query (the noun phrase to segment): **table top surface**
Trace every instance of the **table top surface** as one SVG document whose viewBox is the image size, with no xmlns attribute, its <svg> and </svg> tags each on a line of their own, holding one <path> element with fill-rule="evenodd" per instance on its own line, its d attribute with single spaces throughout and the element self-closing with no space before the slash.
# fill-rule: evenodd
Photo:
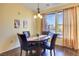
<svg viewBox="0 0 79 59">
<path fill-rule="evenodd" d="M 38 35 L 40 36 L 35 36 L 27 38 L 27 41 L 40 41 L 45 40 L 49 38 L 50 38 L 50 36 L 44 35 Z"/>
</svg>

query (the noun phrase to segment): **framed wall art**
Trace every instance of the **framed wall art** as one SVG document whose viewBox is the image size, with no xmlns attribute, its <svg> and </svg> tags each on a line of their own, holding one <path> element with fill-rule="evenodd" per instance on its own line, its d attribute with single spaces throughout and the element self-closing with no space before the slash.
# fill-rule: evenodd
<svg viewBox="0 0 79 59">
<path fill-rule="evenodd" d="M 23 20 L 23 28 L 27 28 L 27 24 L 28 24 L 27 20 Z"/>
<path fill-rule="evenodd" d="M 14 28 L 19 28 L 20 26 L 20 20 L 18 19 L 14 19 Z"/>
</svg>

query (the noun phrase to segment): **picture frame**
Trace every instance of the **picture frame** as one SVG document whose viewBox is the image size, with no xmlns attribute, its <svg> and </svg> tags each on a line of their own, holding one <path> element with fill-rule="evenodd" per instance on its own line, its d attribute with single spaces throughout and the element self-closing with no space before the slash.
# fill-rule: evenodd
<svg viewBox="0 0 79 59">
<path fill-rule="evenodd" d="M 19 28 L 20 26 L 20 20 L 18 19 L 14 19 L 14 28 Z"/>
<path fill-rule="evenodd" d="M 28 23 L 27 20 L 23 20 L 23 28 L 27 28 Z"/>
</svg>

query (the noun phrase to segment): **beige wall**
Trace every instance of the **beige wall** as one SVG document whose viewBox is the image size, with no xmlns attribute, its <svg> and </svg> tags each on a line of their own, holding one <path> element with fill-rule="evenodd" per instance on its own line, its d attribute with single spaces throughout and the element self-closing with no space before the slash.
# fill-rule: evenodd
<svg viewBox="0 0 79 59">
<path fill-rule="evenodd" d="M 41 19 L 36 19 L 36 31 L 37 29 L 36 33 L 41 34 Z"/>
<path fill-rule="evenodd" d="M 33 12 L 32 12 L 28 9 L 18 4 L 0 4 L 0 53 L 1 53 L 14 48 L 19 47 L 19 43 L 17 38 L 17 34 L 16 36 L 17 32 L 23 33 L 21 32 L 23 31 L 26 30 L 24 31 L 29 30 L 31 33 L 31 35 L 35 35 L 36 31 L 35 26 L 35 20 L 33 18 Z M 16 29 L 14 27 L 14 19 L 19 19 L 21 21 L 21 25 L 20 28 Z M 27 20 L 28 22 L 27 28 L 23 28 L 22 24 L 23 20 Z M 17 13 L 20 12 L 20 14 Z"/>
</svg>

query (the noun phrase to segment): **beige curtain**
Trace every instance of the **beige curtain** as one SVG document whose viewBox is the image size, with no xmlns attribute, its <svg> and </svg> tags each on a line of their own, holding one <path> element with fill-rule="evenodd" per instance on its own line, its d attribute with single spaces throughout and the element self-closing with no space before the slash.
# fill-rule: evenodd
<svg viewBox="0 0 79 59">
<path fill-rule="evenodd" d="M 67 47 L 77 49 L 78 45 L 77 47 L 78 43 L 77 38 L 77 22 L 76 11 L 76 7 L 72 7 L 74 8 L 65 9 L 64 12 L 64 19 L 63 32 L 64 36 L 63 34 L 64 39 L 63 37 L 64 41 L 63 39 L 63 45 Z"/>
</svg>

